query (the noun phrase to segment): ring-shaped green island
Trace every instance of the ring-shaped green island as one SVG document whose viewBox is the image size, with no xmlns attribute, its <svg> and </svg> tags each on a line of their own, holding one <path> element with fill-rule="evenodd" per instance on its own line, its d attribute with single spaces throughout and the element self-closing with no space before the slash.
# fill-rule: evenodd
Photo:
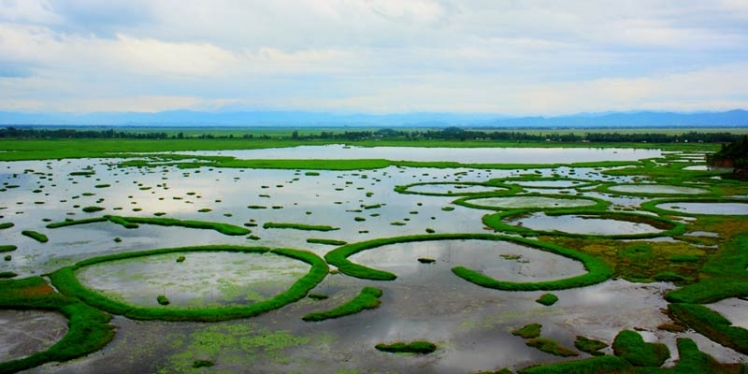
<svg viewBox="0 0 748 374">
<path fill-rule="evenodd" d="M 218 321 L 252 317 L 281 307 L 301 299 L 312 289 L 324 279 L 329 270 L 326 263 L 318 256 L 310 252 L 292 249 L 272 249 L 264 247 L 250 247 L 230 245 L 205 246 L 170 248 L 125 253 L 103 256 L 85 260 L 58 270 L 49 275 L 54 286 L 62 293 L 68 296 L 76 297 L 88 304 L 105 311 L 133 319 L 148 320 L 191 321 Z M 251 304 L 219 307 L 180 309 L 160 306 L 156 307 L 142 307 L 115 300 L 85 286 L 76 278 L 76 271 L 92 265 L 133 258 L 174 253 L 207 252 L 270 253 L 295 259 L 312 265 L 310 271 L 296 282 L 287 290 L 270 299 Z"/>
<path fill-rule="evenodd" d="M 637 239 L 661 237 L 670 237 L 683 234 L 686 230 L 686 224 L 657 216 L 633 213 L 613 212 L 603 212 L 591 210 L 567 210 L 559 212 L 542 212 L 550 218 L 562 218 L 570 216 L 576 219 L 581 219 L 621 221 L 634 224 L 645 224 L 662 231 L 653 232 L 609 234 L 567 232 L 559 229 L 547 230 L 534 229 L 523 225 L 512 224 L 511 221 L 526 217 L 529 213 L 525 210 L 514 210 L 491 214 L 483 216 L 483 223 L 497 231 L 514 232 L 526 235 L 554 235 L 572 237 L 604 237 L 614 239 Z"/>
<path fill-rule="evenodd" d="M 602 282 L 610 278 L 613 274 L 613 270 L 601 259 L 553 244 L 510 236 L 474 233 L 459 233 L 455 234 L 438 234 L 418 235 L 376 239 L 342 246 L 328 253 L 325 257 L 329 264 L 337 266 L 341 273 L 358 278 L 374 280 L 393 280 L 397 278 L 395 274 L 385 271 L 372 268 L 351 262 L 348 257 L 362 251 L 369 250 L 392 244 L 427 241 L 450 240 L 472 240 L 503 241 L 521 245 L 580 261 L 583 265 L 587 273 L 577 276 L 555 280 L 535 282 L 516 282 L 496 280 L 477 271 L 460 266 L 451 269 L 454 274 L 468 281 L 487 288 L 516 291 L 555 290 L 587 286 Z"/>
</svg>

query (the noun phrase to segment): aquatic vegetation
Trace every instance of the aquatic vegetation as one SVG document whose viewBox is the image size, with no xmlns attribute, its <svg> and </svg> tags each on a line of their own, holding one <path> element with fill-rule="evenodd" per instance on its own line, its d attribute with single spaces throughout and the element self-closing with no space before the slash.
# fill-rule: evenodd
<svg viewBox="0 0 748 374">
<path fill-rule="evenodd" d="M 11 252 L 16 250 L 17 248 L 17 246 L 13 245 L 0 245 L 0 253 L 7 252 Z"/>
<path fill-rule="evenodd" d="M 10 222 L 2 222 L 4 223 L 0 223 L 0 230 L 5 229 L 11 228 L 14 227 L 14 223 Z"/>
<path fill-rule="evenodd" d="M 576 351 L 569 348 L 565 347 L 553 339 L 538 337 L 526 341 L 526 345 L 532 347 L 536 348 L 544 352 L 558 356 L 565 357 L 578 356 L 579 352 Z"/>
<path fill-rule="evenodd" d="M 157 302 L 161 305 L 165 306 L 170 304 L 170 300 L 164 295 L 158 295 L 157 298 Z"/>
<path fill-rule="evenodd" d="M 375 348 L 380 351 L 394 353 L 405 353 L 424 354 L 428 354 L 432 353 L 437 349 L 436 345 L 430 342 L 426 341 L 416 341 L 407 343 L 399 342 L 389 344 L 381 343 L 376 345 Z"/>
<path fill-rule="evenodd" d="M 92 213 L 101 211 L 105 210 L 105 208 L 97 206 L 87 206 L 83 208 L 82 207 L 82 211 L 88 213 Z"/>
<path fill-rule="evenodd" d="M 173 226 L 198 229 L 211 229 L 219 232 L 225 235 L 240 236 L 249 234 L 251 231 L 245 228 L 229 224 L 205 221 L 185 220 L 181 220 L 172 218 L 152 217 L 127 217 L 106 215 L 106 216 L 81 220 L 71 220 L 53 223 L 48 224 L 46 227 L 52 229 L 69 226 L 86 224 L 109 221 L 113 223 L 121 225 L 129 229 L 139 228 L 139 224 L 150 224 L 162 226 Z"/>
<path fill-rule="evenodd" d="M 349 315 L 358 313 L 366 309 L 376 309 L 381 303 L 379 299 L 382 294 L 382 290 L 377 288 L 369 287 L 364 287 L 359 295 L 345 303 L 331 310 L 323 312 L 311 313 L 301 318 L 305 321 L 322 321 L 327 319 L 338 318 Z"/>
<path fill-rule="evenodd" d="M 308 238 L 305 242 L 312 244 L 319 244 L 335 246 L 339 246 L 347 244 L 347 242 L 345 241 L 333 239 L 321 238 Z"/>
<path fill-rule="evenodd" d="M 339 228 L 334 227 L 327 225 L 312 225 L 297 223 L 288 223 L 270 222 L 266 222 L 263 226 L 263 228 L 268 229 L 292 229 L 308 231 L 321 231 L 325 232 L 338 230 Z"/>
<path fill-rule="evenodd" d="M 610 346 L 602 341 L 587 338 L 583 336 L 577 336 L 574 344 L 576 348 L 582 351 L 590 354 L 594 356 L 601 356 L 605 354 L 599 351 Z"/>
<path fill-rule="evenodd" d="M 182 321 L 220 321 L 241 318 L 249 318 L 276 309 L 305 297 L 309 291 L 325 278 L 328 272 L 327 264 L 317 256 L 310 252 L 288 249 L 277 249 L 273 250 L 263 247 L 249 247 L 226 245 L 169 248 L 145 251 L 122 253 L 88 259 L 60 269 L 48 275 L 55 286 L 63 294 L 81 299 L 88 304 L 109 312 L 125 316 L 132 319 Z M 309 272 L 295 283 L 286 291 L 268 300 L 252 304 L 212 308 L 179 309 L 138 307 L 108 298 L 97 292 L 89 289 L 82 285 L 75 277 L 75 270 L 88 266 L 100 263 L 138 257 L 179 252 L 199 252 L 202 251 L 220 251 L 246 253 L 271 253 L 306 262 L 312 266 Z"/>
<path fill-rule="evenodd" d="M 329 296 L 325 294 L 313 293 L 309 293 L 308 296 L 308 298 L 316 300 L 324 300 L 329 298 Z"/>
<path fill-rule="evenodd" d="M 556 374 L 579 373 L 626 373 L 632 370 L 632 365 L 625 360 L 615 356 L 599 356 L 580 360 L 568 361 L 552 364 L 542 365 L 529 367 L 518 371 L 518 374 Z"/>
<path fill-rule="evenodd" d="M 49 240 L 47 236 L 41 233 L 35 231 L 29 230 L 23 230 L 21 234 L 28 237 L 33 239 L 41 243 L 45 243 L 49 241 Z"/>
<path fill-rule="evenodd" d="M 114 327 L 109 324 L 111 316 L 82 303 L 76 299 L 63 296 L 57 293 L 40 277 L 31 277 L 18 280 L 0 280 L 0 307 L 18 309 L 40 309 L 56 311 L 68 318 L 68 331 L 64 337 L 47 350 L 35 353 L 25 358 L 0 363 L 0 373 L 12 373 L 32 368 L 50 362 L 62 362 L 74 359 L 100 350 L 114 338 Z"/>
<path fill-rule="evenodd" d="M 554 304 L 558 301 L 558 297 L 555 295 L 551 293 L 547 293 L 545 294 L 544 294 L 535 301 L 539 303 L 546 306 L 550 306 Z"/>
<path fill-rule="evenodd" d="M 615 355 L 624 359 L 635 366 L 646 367 L 659 367 L 670 357 L 670 353 L 666 345 L 661 343 L 645 343 L 640 334 L 631 330 L 623 330 L 616 336 L 612 345 Z"/>
<path fill-rule="evenodd" d="M 436 262 L 436 260 L 431 258 L 418 258 L 418 262 L 425 264 L 432 264 Z"/>
<path fill-rule="evenodd" d="M 524 326 L 521 328 L 511 331 L 512 335 L 519 336 L 523 338 L 528 339 L 538 338 L 541 333 L 542 325 L 537 323 L 533 323 Z"/>
<path fill-rule="evenodd" d="M 748 353 L 748 330 L 734 325 L 720 314 L 703 305 L 682 303 L 674 303 L 668 305 L 668 313 L 676 320 L 692 328 L 713 341 L 747 355 Z"/>
</svg>

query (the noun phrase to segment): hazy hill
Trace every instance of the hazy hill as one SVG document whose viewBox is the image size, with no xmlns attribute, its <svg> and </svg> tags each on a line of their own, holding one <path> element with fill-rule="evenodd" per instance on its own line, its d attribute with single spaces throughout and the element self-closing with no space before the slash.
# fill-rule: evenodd
<svg viewBox="0 0 748 374">
<path fill-rule="evenodd" d="M 205 112 L 179 110 L 153 113 L 113 112 L 91 113 L 87 114 L 0 112 L 0 125 L 95 125 L 118 126 L 234 126 L 335 127 L 342 126 L 361 127 L 366 126 L 389 127 L 445 127 L 450 126 L 504 128 L 530 128 L 641 127 L 748 127 L 748 111 L 738 110 L 719 112 L 680 113 L 647 111 L 583 114 L 549 117 L 514 117 L 491 114 L 427 113 L 386 114 L 382 115 L 366 114 L 339 114 L 319 112 L 287 111 Z"/>
</svg>

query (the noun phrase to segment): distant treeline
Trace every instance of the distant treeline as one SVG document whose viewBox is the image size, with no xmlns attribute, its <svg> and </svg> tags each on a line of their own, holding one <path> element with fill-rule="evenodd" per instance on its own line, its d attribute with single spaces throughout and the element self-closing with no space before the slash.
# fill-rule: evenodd
<svg viewBox="0 0 748 374">
<path fill-rule="evenodd" d="M 454 127 L 437 130 L 398 130 L 390 129 L 351 131 L 325 131 L 301 134 L 297 130 L 286 136 L 270 136 L 266 134 L 244 134 L 238 137 L 232 134 L 220 135 L 210 134 L 186 135 L 182 132 L 169 134 L 165 132 L 116 130 L 112 129 L 102 130 L 23 128 L 8 127 L 0 130 L 0 138 L 29 139 L 237 139 L 260 139 L 325 140 L 353 141 L 372 140 L 407 140 L 484 141 L 507 142 L 559 142 L 624 143 L 628 142 L 645 143 L 674 143 L 683 142 L 728 143 L 739 139 L 740 135 L 727 132 L 701 132 L 693 131 L 681 134 L 651 133 L 586 132 L 578 134 L 571 132 L 541 134 L 518 131 L 502 131 L 470 130 Z"/>
</svg>

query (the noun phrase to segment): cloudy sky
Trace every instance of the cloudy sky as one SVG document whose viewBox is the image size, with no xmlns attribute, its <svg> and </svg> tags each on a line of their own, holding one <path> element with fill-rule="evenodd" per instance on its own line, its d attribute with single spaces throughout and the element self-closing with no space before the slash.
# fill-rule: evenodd
<svg viewBox="0 0 748 374">
<path fill-rule="evenodd" d="M 586 112 L 640 110 L 644 109 L 690 111 L 748 108 L 748 0 L 558 0 L 554 1 L 510 0 L 27 0 L 0 0 L 0 110 L 35 112 L 159 111 L 180 109 L 203 110 L 303 110 L 352 113 L 473 112 L 518 115 L 553 115 Z"/>
</svg>

